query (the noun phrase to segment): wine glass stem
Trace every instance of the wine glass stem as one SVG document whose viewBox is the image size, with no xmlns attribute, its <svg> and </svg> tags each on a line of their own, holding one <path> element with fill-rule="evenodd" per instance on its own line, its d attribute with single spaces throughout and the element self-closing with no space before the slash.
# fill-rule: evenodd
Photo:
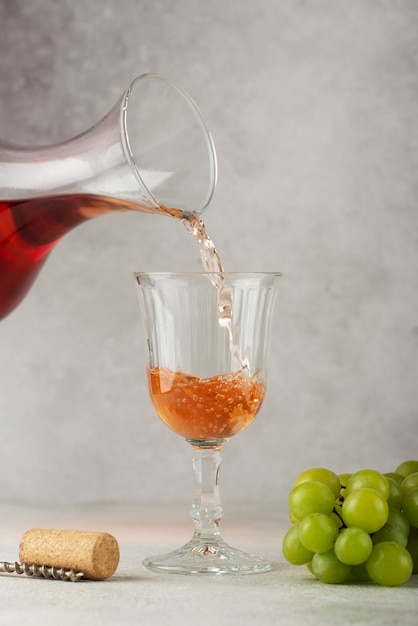
<svg viewBox="0 0 418 626">
<path fill-rule="evenodd" d="M 221 537 L 218 528 L 219 522 L 223 515 L 223 510 L 220 498 L 218 479 L 221 460 L 220 450 L 223 441 L 209 444 L 204 444 L 192 440 L 188 440 L 191 444 L 193 448 L 193 465 L 195 477 L 195 486 L 194 499 L 190 514 L 193 520 L 195 528 L 195 538 L 205 542 L 215 541 Z"/>
</svg>

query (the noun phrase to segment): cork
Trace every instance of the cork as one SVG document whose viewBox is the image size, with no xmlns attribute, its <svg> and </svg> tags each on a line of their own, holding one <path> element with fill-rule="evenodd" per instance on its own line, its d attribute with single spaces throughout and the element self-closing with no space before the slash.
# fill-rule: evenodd
<svg viewBox="0 0 418 626">
<path fill-rule="evenodd" d="M 21 540 L 19 550 L 19 558 L 21 563 L 30 565 L 34 564 L 60 568 L 66 568 L 83 573 L 83 578 L 102 580 L 108 578 L 116 571 L 119 561 L 119 547 L 116 539 L 110 534 L 103 532 L 49 529 L 31 529 L 24 534 Z"/>
</svg>

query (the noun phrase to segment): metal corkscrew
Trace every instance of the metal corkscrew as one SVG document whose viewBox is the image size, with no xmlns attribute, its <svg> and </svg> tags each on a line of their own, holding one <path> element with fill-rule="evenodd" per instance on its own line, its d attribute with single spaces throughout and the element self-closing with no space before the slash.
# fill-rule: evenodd
<svg viewBox="0 0 418 626">
<path fill-rule="evenodd" d="M 83 572 L 76 572 L 72 569 L 68 569 L 63 567 L 59 568 L 53 566 L 51 567 L 45 565 L 27 564 L 23 564 L 16 562 L 12 563 L 6 562 L 0 562 L 0 572 L 7 573 L 25 574 L 25 575 L 34 577 L 76 582 L 80 580 L 84 576 Z"/>
</svg>

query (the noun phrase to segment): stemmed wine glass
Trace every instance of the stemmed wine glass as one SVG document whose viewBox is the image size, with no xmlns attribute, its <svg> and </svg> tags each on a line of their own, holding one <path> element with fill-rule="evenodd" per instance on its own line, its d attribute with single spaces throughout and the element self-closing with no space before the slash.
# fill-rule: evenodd
<svg viewBox="0 0 418 626">
<path fill-rule="evenodd" d="M 260 556 L 249 555 L 227 544 L 220 535 L 219 522 L 223 514 L 218 485 L 218 476 L 221 459 L 220 451 L 223 444 L 250 424 L 258 413 L 266 393 L 267 369 L 272 314 L 279 273 L 232 273 L 203 272 L 199 273 L 135 273 L 146 333 L 148 386 L 153 406 L 157 414 L 166 425 L 192 445 L 195 477 L 194 501 L 190 513 L 195 527 L 192 539 L 182 547 L 167 554 L 149 557 L 144 560 L 145 567 L 157 571 L 191 574 L 253 573 L 267 571 L 271 564 Z"/>
</svg>

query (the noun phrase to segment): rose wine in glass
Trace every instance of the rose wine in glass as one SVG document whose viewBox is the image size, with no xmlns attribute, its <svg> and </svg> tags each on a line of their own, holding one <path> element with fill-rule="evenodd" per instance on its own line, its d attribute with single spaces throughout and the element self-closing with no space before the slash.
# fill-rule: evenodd
<svg viewBox="0 0 418 626">
<path fill-rule="evenodd" d="M 186 545 L 167 554 L 145 558 L 144 565 L 151 570 L 187 574 L 241 574 L 267 571 L 271 565 L 263 557 L 247 554 L 227 544 L 220 535 L 219 523 L 223 513 L 219 492 L 218 477 L 221 459 L 220 452 L 222 445 L 249 425 L 260 410 L 266 391 L 268 358 L 272 315 L 279 273 L 228 273 L 211 271 L 192 273 L 137 273 L 136 278 L 146 333 L 148 383 L 151 400 L 156 413 L 165 424 L 192 445 L 195 477 L 195 495 L 190 514 L 194 523 L 194 535 Z"/>
</svg>

